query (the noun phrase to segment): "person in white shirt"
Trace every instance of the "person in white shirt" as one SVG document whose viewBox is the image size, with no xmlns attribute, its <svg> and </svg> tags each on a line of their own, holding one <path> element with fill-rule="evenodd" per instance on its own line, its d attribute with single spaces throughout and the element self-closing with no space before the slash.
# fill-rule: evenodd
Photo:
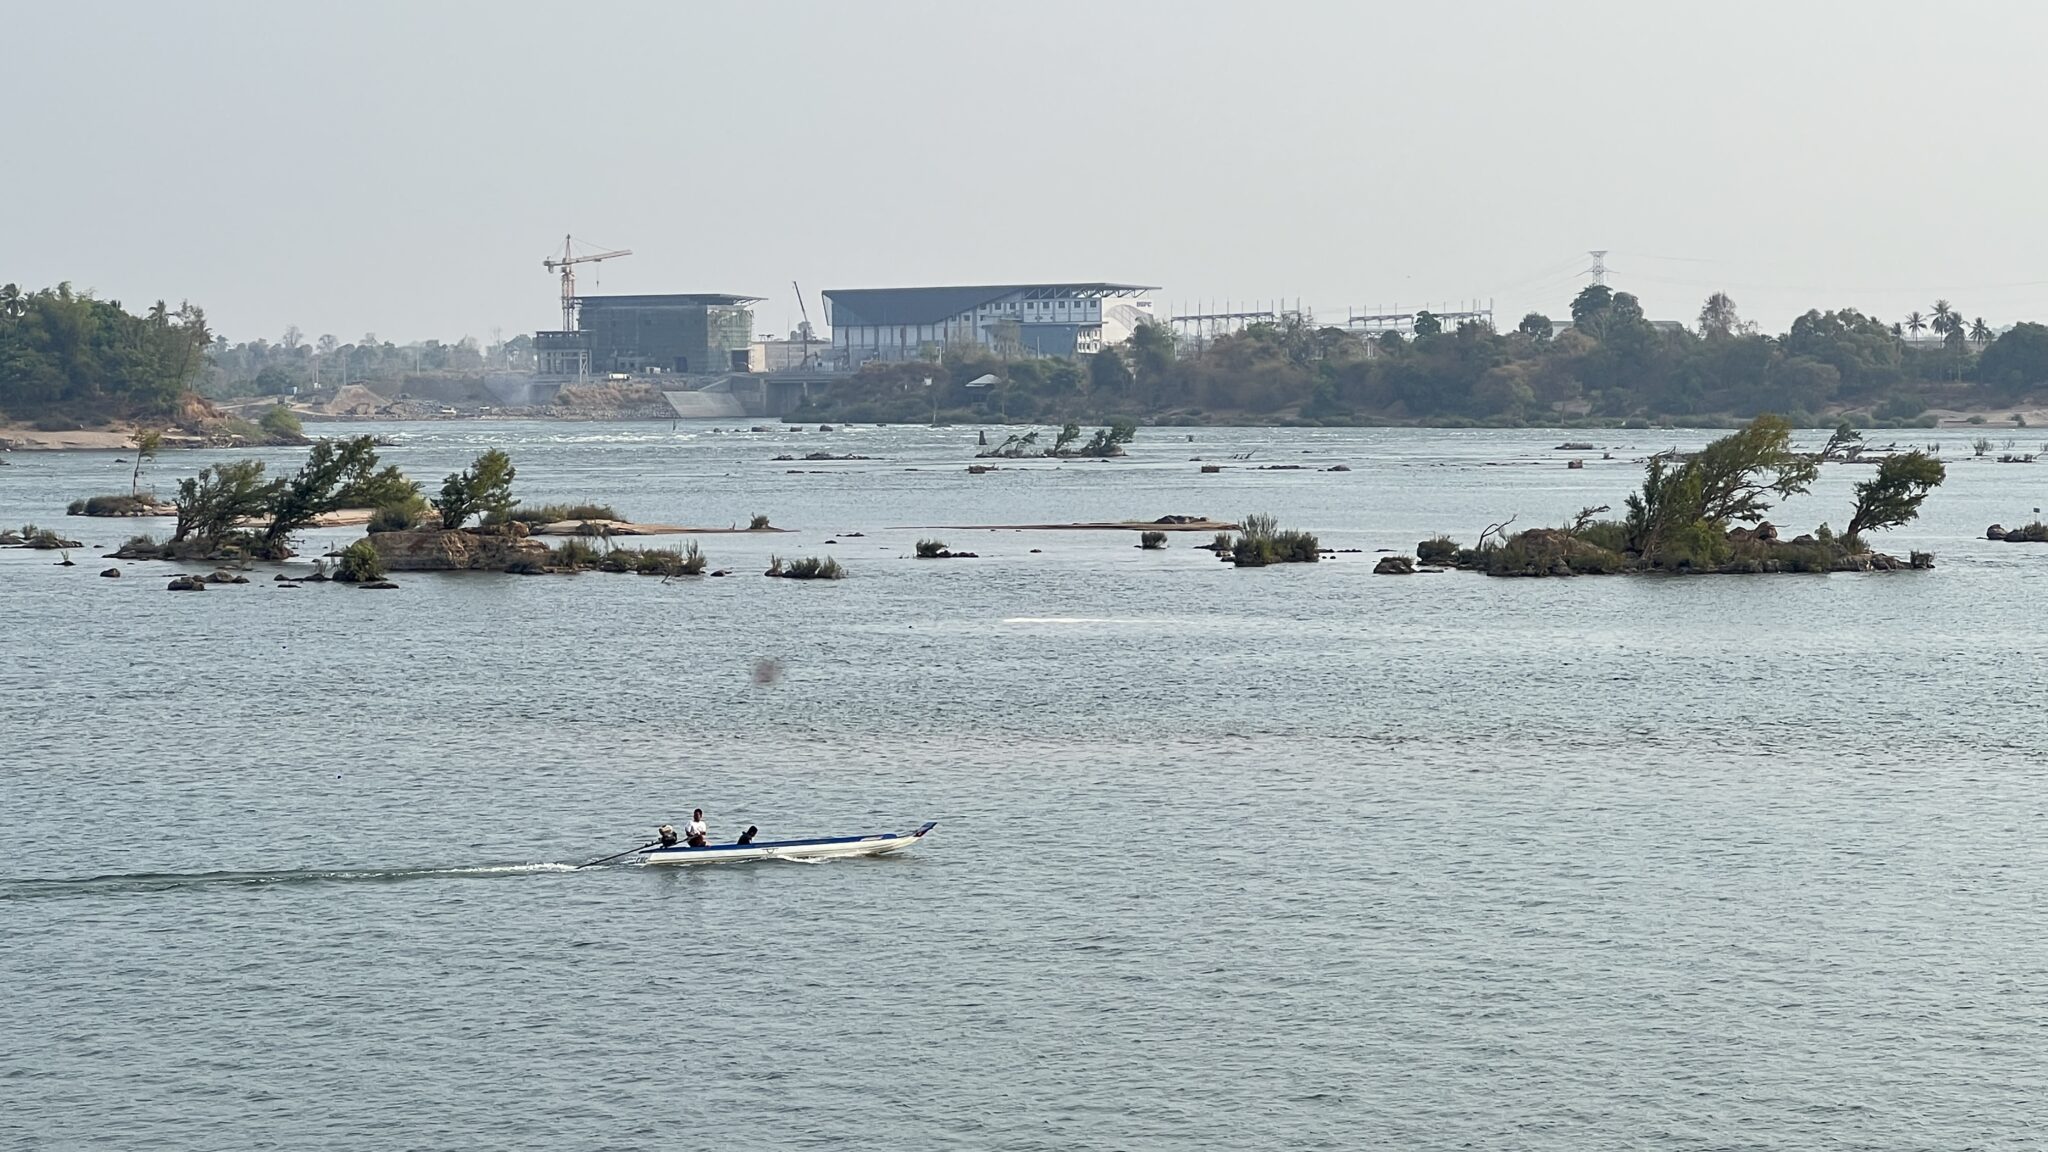
<svg viewBox="0 0 2048 1152">
<path fill-rule="evenodd" d="M 693 847 L 704 847 L 708 845 L 708 829 L 701 809 L 694 809 L 692 818 L 683 828 L 686 845 Z"/>
</svg>

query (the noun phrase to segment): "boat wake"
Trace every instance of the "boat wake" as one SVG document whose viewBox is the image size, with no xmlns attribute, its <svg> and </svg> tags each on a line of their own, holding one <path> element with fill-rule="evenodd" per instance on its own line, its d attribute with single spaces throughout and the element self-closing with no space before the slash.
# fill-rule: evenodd
<svg viewBox="0 0 2048 1152">
<path fill-rule="evenodd" d="M 137 873 L 68 878 L 32 878 L 0 880 L 0 900 L 61 897 L 95 893 L 147 892 L 218 886 L 256 888 L 279 886 L 344 883 L 394 883 L 414 880 L 479 878 L 575 872 L 576 865 L 557 862 L 524 863 L 385 869 L 315 869 L 186 873 Z"/>
</svg>

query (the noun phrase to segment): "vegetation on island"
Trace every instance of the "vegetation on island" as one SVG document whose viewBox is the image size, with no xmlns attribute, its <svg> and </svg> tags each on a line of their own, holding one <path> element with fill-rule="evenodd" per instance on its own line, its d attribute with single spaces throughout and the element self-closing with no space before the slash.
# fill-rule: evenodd
<svg viewBox="0 0 2048 1152">
<path fill-rule="evenodd" d="M 922 421 L 934 411 L 946 422 L 1057 423 L 1122 415 L 1166 423 L 1439 424 L 1681 423 L 1724 426 L 1775 411 L 1800 427 L 1831 426 L 1838 415 L 1866 426 L 1926 425 L 1928 409 L 2012 406 L 2048 386 L 2048 326 L 2026 321 L 1997 334 L 1981 319 L 1967 320 L 1947 301 L 1936 301 L 1931 314 L 1887 322 L 1852 308 L 1807 311 L 1782 334 L 1761 334 L 1723 293 L 1714 293 L 1687 325 L 1650 321 L 1635 296 L 1595 284 L 1580 292 L 1559 320 L 1533 312 L 1506 332 L 1470 322 L 1451 328 L 1427 313 L 1416 315 L 1413 334 L 1367 334 L 1292 316 L 1205 341 L 1178 339 L 1163 324 L 1142 324 L 1127 344 L 1077 361 L 1039 358 L 1003 361 L 981 347 L 946 348 L 935 363 L 874 363 L 810 397 L 791 420 Z M 998 378 L 992 387 L 967 387 L 984 374 Z"/>
<path fill-rule="evenodd" d="M 836 558 L 827 558 L 808 557 L 786 562 L 778 556 L 773 556 L 764 576 L 797 580 L 836 580 L 844 578 L 848 574 Z"/>
<path fill-rule="evenodd" d="M 290 476 L 269 478 L 262 461 L 241 461 L 209 465 L 177 485 L 176 525 L 172 538 L 160 544 L 145 536 L 132 540 L 117 554 L 127 558 L 189 559 L 193 558 L 282 560 L 292 555 L 290 539 L 328 513 L 355 508 L 377 508 L 401 503 L 418 489 L 394 465 L 381 468 L 372 438 L 366 436 L 345 440 L 321 440 L 313 446 L 304 464 Z"/>
<path fill-rule="evenodd" d="M 0 547 L 11 547 L 35 550 L 67 550 L 84 547 L 79 541 L 66 539 L 51 529 L 43 528 L 31 523 L 23 525 L 19 530 L 0 530 Z"/>
<path fill-rule="evenodd" d="M 1081 435 L 1080 425 L 1069 422 L 1060 429 L 1051 446 L 1041 446 L 1039 430 L 1010 435 L 998 446 L 977 454 L 978 458 L 1018 459 L 1043 457 L 1052 458 L 1090 458 L 1103 459 L 1124 455 L 1124 446 L 1135 440 L 1136 424 L 1127 418 L 1116 418 L 1108 426 L 1097 429 L 1089 440 L 1075 447 Z"/>
<path fill-rule="evenodd" d="M 1443 535 L 1417 544 L 1416 557 L 1427 564 L 1448 564 L 1502 576 L 1537 576 L 1656 571 L 1675 573 L 1822 572 L 1932 566 L 1932 555 L 1917 552 L 1905 563 L 1869 549 L 1865 535 L 1911 523 L 1927 496 L 1945 479 L 1945 467 L 1937 458 L 1917 450 L 1893 454 L 1879 462 L 1874 476 L 1856 483 L 1846 527 L 1838 533 L 1825 524 L 1788 542 L 1765 517 L 1776 501 L 1808 492 L 1822 465 L 1858 435 L 1844 427 L 1820 453 L 1802 453 L 1792 446 L 1790 424 L 1777 416 L 1764 416 L 1681 461 L 1661 456 L 1648 462 L 1642 487 L 1626 497 L 1622 519 L 1601 519 L 1608 506 L 1586 507 L 1566 525 L 1508 533 L 1514 519 L 1488 526 L 1470 549 Z"/>
<path fill-rule="evenodd" d="M 345 583 L 370 583 L 383 580 L 388 575 L 383 557 L 369 540 L 365 538 L 352 542 L 341 551 L 333 579 Z"/>
<path fill-rule="evenodd" d="M 2037 520 L 2028 524 L 2010 529 L 1994 524 L 1988 528 L 1985 535 L 1987 540 L 1991 540 L 2018 543 L 2028 542 L 2037 543 L 2048 543 L 2048 523 Z"/>
<path fill-rule="evenodd" d="M 521 572 L 597 570 L 663 576 L 691 576 L 704 572 L 707 558 L 694 540 L 682 548 L 622 548 L 574 536 L 553 547 L 529 538 L 528 523 L 577 519 L 618 520 L 610 506 L 587 504 L 520 507 L 512 491 L 517 472 L 506 452 L 491 448 L 465 468 L 446 477 L 433 501 L 394 466 L 379 468 L 374 442 L 368 436 L 316 442 L 303 465 L 289 477 L 269 479 L 260 460 L 209 465 L 179 484 L 174 535 L 162 542 L 147 534 L 133 537 L 114 555 L 131 559 L 284 559 L 292 555 L 291 538 L 326 514 L 346 509 L 372 509 L 365 536 L 340 553 L 335 579 L 355 583 L 381 582 L 388 571 L 486 567 Z"/>
<path fill-rule="evenodd" d="M 560 503 L 528 504 L 521 502 L 506 514 L 506 519 L 534 526 L 573 521 L 621 521 L 625 519 L 615 508 L 607 504 L 585 503 Z"/>
<path fill-rule="evenodd" d="M 1139 547 L 1142 550 L 1159 550 L 1167 547 L 1167 535 L 1164 531 L 1151 530 L 1141 531 Z"/>
<path fill-rule="evenodd" d="M 1320 558 L 1320 546 L 1317 536 L 1304 531 L 1281 529 L 1274 517 L 1268 514 L 1252 514 L 1244 517 L 1234 538 L 1228 533 L 1218 533 L 1211 547 L 1220 558 L 1228 560 L 1238 567 L 1256 567 L 1289 563 L 1316 563 Z"/>
<path fill-rule="evenodd" d="M 691 541 L 682 548 L 601 548 L 580 537 L 569 537 L 549 549 L 545 563 L 528 562 L 512 570 L 527 574 L 551 570 L 568 572 L 596 571 L 670 577 L 699 575 L 706 569 L 707 561 L 698 543 Z"/>
</svg>

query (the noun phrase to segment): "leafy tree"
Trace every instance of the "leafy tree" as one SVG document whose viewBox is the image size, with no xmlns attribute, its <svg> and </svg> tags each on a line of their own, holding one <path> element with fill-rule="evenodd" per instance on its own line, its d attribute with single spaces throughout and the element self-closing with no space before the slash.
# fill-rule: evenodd
<svg viewBox="0 0 2048 1152">
<path fill-rule="evenodd" d="M 1422 337 L 1439 335 L 1442 331 L 1442 322 L 1432 313 L 1426 310 L 1417 312 L 1413 320 L 1413 331 L 1417 337 Z"/>
<path fill-rule="evenodd" d="M 1978 378 L 1988 383 L 2017 388 L 2032 386 L 2048 381 L 2048 325 L 2032 322 L 2021 322 L 2000 335 L 1984 350 L 1977 363 Z"/>
<path fill-rule="evenodd" d="M 162 435 L 161 431 L 153 429 L 140 429 L 133 435 L 131 442 L 134 452 L 134 461 L 131 482 L 131 495 L 140 497 L 139 477 L 145 463 L 155 459 L 161 447 Z"/>
<path fill-rule="evenodd" d="M 1862 533 L 1904 525 L 1916 518 L 1921 505 L 1928 494 L 1945 480 L 1945 467 L 1940 460 L 1918 450 L 1888 457 L 1881 463 L 1875 476 L 1854 486 L 1854 510 L 1842 537 L 1852 549 L 1860 546 Z"/>
<path fill-rule="evenodd" d="M 1703 305 L 1699 317 L 1701 335 L 1712 337 L 1728 337 L 1741 331 L 1742 325 L 1735 303 L 1725 292 L 1716 291 L 1709 296 Z"/>
<path fill-rule="evenodd" d="M 1133 378 L 1131 371 L 1120 350 L 1111 346 L 1094 354 L 1090 359 L 1088 372 L 1091 391 L 1099 393 L 1122 393 L 1130 388 Z"/>
<path fill-rule="evenodd" d="M 402 502 L 418 488 L 393 465 L 377 471 L 378 459 L 371 436 L 361 436 L 346 440 L 323 439 L 314 444 L 305 463 L 290 477 L 276 483 L 268 508 L 270 518 L 262 533 L 262 552 L 271 555 L 281 550 L 288 536 L 312 524 L 320 515 L 347 508 L 376 508 Z"/>
<path fill-rule="evenodd" d="M 1703 534 L 1719 535 L 1732 523 L 1758 523 L 1772 506 L 1765 497 L 1785 498 L 1808 491 L 1819 471 L 1817 459 L 1791 450 L 1791 427 L 1781 418 L 1766 414 L 1731 435 L 1713 441 L 1693 457 L 1672 468 L 1661 456 L 1649 462 L 1642 491 L 1627 498 L 1627 525 L 1632 548 L 1654 559 L 1662 545 L 1676 541 L 1688 542 Z"/>
<path fill-rule="evenodd" d="M 1645 319 L 1645 315 L 1637 297 L 1630 293 L 1623 292 L 1614 294 L 1607 312 L 1610 324 L 1617 323 L 1627 325 L 1642 324 Z"/>
<path fill-rule="evenodd" d="M 491 449 L 478 456 L 470 470 L 471 494 L 473 503 L 486 520 L 496 523 L 506 520 L 517 501 L 510 492 L 517 472 L 508 455 L 500 449 Z"/>
<path fill-rule="evenodd" d="M 1539 341 L 1546 341 L 1551 338 L 1555 326 L 1548 316 L 1532 311 L 1524 316 L 1516 328 L 1517 332 Z"/>
<path fill-rule="evenodd" d="M 277 482 L 264 483 L 262 461 L 238 461 L 204 468 L 194 477 L 181 481 L 177 491 L 177 522 L 173 540 L 222 541 L 234 532 L 242 521 L 256 518 L 262 514 L 277 490 Z"/>
<path fill-rule="evenodd" d="M 1057 435 L 1052 450 L 1052 455 L 1057 456 L 1066 455 L 1072 443 L 1080 437 L 1081 433 L 1079 426 L 1074 423 L 1065 423 Z"/>
<path fill-rule="evenodd" d="M 1571 303 L 1571 314 L 1575 325 L 1586 325 L 1596 316 L 1606 311 L 1612 303 L 1614 294 L 1610 288 L 1603 284 L 1591 284 L 1580 291 Z"/>
<path fill-rule="evenodd" d="M 1089 457 L 1107 457 L 1121 454 L 1122 446 L 1134 440 L 1136 428 L 1131 420 L 1119 418 L 1106 428 L 1098 429 L 1088 443 L 1078 450 L 1078 455 Z"/>
<path fill-rule="evenodd" d="M 1165 324 L 1154 322 L 1141 322 L 1134 329 L 1128 343 L 1137 380 L 1146 388 L 1156 390 L 1171 369 L 1175 355 L 1175 341 L 1172 333 Z"/>
<path fill-rule="evenodd" d="M 1956 332 L 1961 322 L 1961 316 L 1954 311 L 1946 298 L 1935 301 L 1931 319 L 1928 325 L 1936 334 L 1948 339 Z"/>
<path fill-rule="evenodd" d="M 461 528 L 471 516 L 481 514 L 488 520 L 501 521 L 507 518 L 516 501 L 511 495 L 511 486 L 516 474 L 508 455 L 497 449 L 491 449 L 479 456 L 468 469 L 445 477 L 440 496 L 433 503 L 440 515 L 442 528 L 449 530 Z"/>
</svg>

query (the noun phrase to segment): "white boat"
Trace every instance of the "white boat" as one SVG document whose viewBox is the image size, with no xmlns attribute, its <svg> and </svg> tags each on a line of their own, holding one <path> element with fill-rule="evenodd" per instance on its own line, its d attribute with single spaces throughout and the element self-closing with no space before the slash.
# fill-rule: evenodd
<svg viewBox="0 0 2048 1152">
<path fill-rule="evenodd" d="M 702 847 L 679 845 L 650 849 L 643 854 L 641 862 L 652 865 L 687 865 L 740 862 L 771 859 L 808 860 L 878 856 L 897 852 L 915 846 L 937 823 L 927 822 L 913 831 L 879 835 L 706 845 Z"/>
</svg>

